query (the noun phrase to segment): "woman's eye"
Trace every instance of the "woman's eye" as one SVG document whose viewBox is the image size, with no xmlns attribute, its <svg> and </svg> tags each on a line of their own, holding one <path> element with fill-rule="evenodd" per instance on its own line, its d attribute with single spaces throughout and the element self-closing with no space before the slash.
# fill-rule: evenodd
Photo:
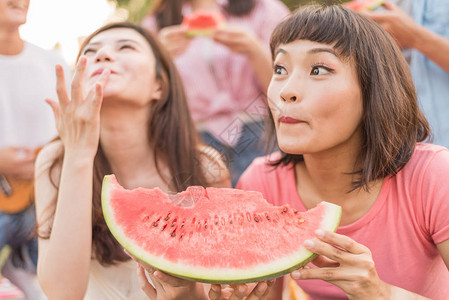
<svg viewBox="0 0 449 300">
<path fill-rule="evenodd" d="M 279 75 L 285 75 L 287 73 L 286 69 L 282 66 L 278 65 L 273 66 L 274 74 Z"/>
<path fill-rule="evenodd" d="M 96 50 L 92 48 L 88 48 L 84 50 L 83 55 L 85 55 L 89 53 L 96 53 Z"/>
<path fill-rule="evenodd" d="M 133 49 L 135 48 L 129 45 L 123 45 L 118 49 L 122 50 L 129 49 Z"/>
<path fill-rule="evenodd" d="M 329 73 L 333 71 L 329 68 L 322 66 L 314 66 L 309 74 L 315 76 L 328 74 Z"/>
</svg>

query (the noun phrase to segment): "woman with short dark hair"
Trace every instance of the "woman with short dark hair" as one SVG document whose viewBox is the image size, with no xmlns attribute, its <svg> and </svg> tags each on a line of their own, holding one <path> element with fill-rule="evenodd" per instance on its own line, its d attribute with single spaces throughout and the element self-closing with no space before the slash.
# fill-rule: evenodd
<svg viewBox="0 0 449 300">
<path fill-rule="evenodd" d="M 449 187 L 447 180 L 449 173 L 449 151 L 443 147 L 424 143 L 430 134 L 428 124 L 418 106 L 414 87 L 407 64 L 396 44 L 384 30 L 368 18 L 340 6 L 307 6 L 297 11 L 294 15 L 277 26 L 271 38 L 271 49 L 273 60 L 273 75 L 268 91 L 271 121 L 281 152 L 266 158 L 257 158 L 240 179 L 238 188 L 261 191 L 267 200 L 276 205 L 288 204 L 300 211 L 308 210 L 323 200 L 342 206 L 342 218 L 337 233 L 317 231 L 317 238 L 304 243 L 309 250 L 319 255 L 314 264 L 290 274 L 313 299 L 417 299 L 423 296 L 435 299 L 448 299 L 449 295 L 449 200 Z"/>
</svg>

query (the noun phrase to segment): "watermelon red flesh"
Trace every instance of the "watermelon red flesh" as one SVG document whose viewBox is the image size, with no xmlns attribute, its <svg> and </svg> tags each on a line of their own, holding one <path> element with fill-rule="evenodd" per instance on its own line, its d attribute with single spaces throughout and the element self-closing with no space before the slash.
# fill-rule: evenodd
<svg viewBox="0 0 449 300">
<path fill-rule="evenodd" d="M 199 11 L 189 16 L 185 16 L 182 23 L 187 29 L 187 35 L 189 36 L 206 35 L 210 35 L 218 27 L 224 22 L 224 18 L 219 12 L 211 11 Z"/>
<path fill-rule="evenodd" d="M 342 209 L 338 206 L 324 202 L 305 213 L 297 212 L 288 206 L 278 207 L 268 204 L 260 193 L 229 189 L 191 187 L 174 197 L 170 197 L 159 189 L 142 189 L 126 190 L 120 186 L 113 175 L 105 177 L 103 184 L 102 203 L 105 219 L 111 231 L 118 241 L 134 256 L 154 267 L 179 277 L 197 280 L 201 282 L 232 283 L 251 282 L 265 280 L 283 275 L 313 259 L 315 255 L 303 247 L 304 240 L 314 238 L 314 229 L 336 230 Z M 172 203 L 181 201 L 183 206 L 177 206 Z"/>
<path fill-rule="evenodd" d="M 351 9 L 356 11 L 369 10 L 373 10 L 380 6 L 384 4 L 385 0 L 363 0 L 361 1 L 356 0 L 348 2 L 347 2 L 342 5 L 345 6 Z"/>
</svg>

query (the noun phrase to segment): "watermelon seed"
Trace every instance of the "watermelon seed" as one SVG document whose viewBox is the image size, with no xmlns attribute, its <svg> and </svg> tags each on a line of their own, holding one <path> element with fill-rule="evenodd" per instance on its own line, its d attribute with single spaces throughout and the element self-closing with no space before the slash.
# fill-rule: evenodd
<svg viewBox="0 0 449 300">
<path fill-rule="evenodd" d="M 283 212 L 287 212 L 288 210 L 287 206 L 286 208 L 285 206 L 283 209 Z"/>
<path fill-rule="evenodd" d="M 176 235 L 174 230 L 171 234 L 172 237 L 175 237 Z"/>
<path fill-rule="evenodd" d="M 184 223 L 182 224 L 181 224 L 180 228 L 182 229 L 184 227 Z"/>
<path fill-rule="evenodd" d="M 171 225 L 171 227 L 174 227 L 176 224 L 174 221 Z"/>
<path fill-rule="evenodd" d="M 206 229 L 207 229 L 207 224 L 203 227 Z"/>
<path fill-rule="evenodd" d="M 167 221 L 170 219 L 170 213 L 169 213 L 164 220 Z"/>
<path fill-rule="evenodd" d="M 232 218 L 229 222 L 231 224 L 233 224 Z"/>
<path fill-rule="evenodd" d="M 255 222 L 259 222 L 259 220 L 257 216 L 254 218 Z"/>
<path fill-rule="evenodd" d="M 179 239 L 180 241 L 183 237 L 183 234 L 181 234 Z"/>
<path fill-rule="evenodd" d="M 269 222 L 270 220 L 270 218 L 268 214 L 266 214 L 266 218 Z"/>
<path fill-rule="evenodd" d="M 158 226 L 158 222 L 157 221 L 153 223 L 153 226 L 156 227 Z"/>
</svg>

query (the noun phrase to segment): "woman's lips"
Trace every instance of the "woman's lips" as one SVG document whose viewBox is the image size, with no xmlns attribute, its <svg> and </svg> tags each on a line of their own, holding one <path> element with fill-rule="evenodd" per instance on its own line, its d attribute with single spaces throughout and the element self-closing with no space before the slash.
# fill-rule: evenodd
<svg viewBox="0 0 449 300">
<path fill-rule="evenodd" d="M 91 74 L 90 78 L 91 77 L 92 77 L 102 74 L 105 68 L 100 68 L 96 70 Z M 115 73 L 115 72 L 111 70 L 110 72 L 111 74 L 114 73 Z"/>
<path fill-rule="evenodd" d="M 280 122 L 283 123 L 299 123 L 303 122 L 303 121 L 292 118 L 291 117 L 281 116 L 279 119 Z"/>
</svg>

